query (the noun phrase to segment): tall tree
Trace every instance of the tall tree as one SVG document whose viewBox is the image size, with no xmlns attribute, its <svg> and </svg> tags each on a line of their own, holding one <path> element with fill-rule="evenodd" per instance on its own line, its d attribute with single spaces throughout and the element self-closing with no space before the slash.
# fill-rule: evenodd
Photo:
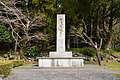
<svg viewBox="0 0 120 80">
<path fill-rule="evenodd" d="M 14 4 L 11 6 L 7 5 L 7 4 L 0 1 L 1 6 L 3 7 L 1 11 L 2 15 L 1 14 L 1 18 L 0 20 L 3 22 L 1 23 L 8 24 L 11 29 L 12 33 L 12 37 L 14 38 L 15 44 L 15 55 L 19 45 L 20 50 L 21 49 L 23 49 L 28 46 L 29 43 L 30 45 L 30 41 L 33 40 L 37 39 L 38 40 L 43 40 L 45 39 L 45 35 L 41 32 L 40 31 L 38 28 L 39 27 L 43 27 L 44 23 L 42 21 L 43 16 L 40 14 L 39 14 L 35 16 L 30 15 L 34 13 L 30 12 L 27 9 L 27 12 L 24 11 L 24 13 L 22 9 L 15 6 L 15 4 Z"/>
</svg>

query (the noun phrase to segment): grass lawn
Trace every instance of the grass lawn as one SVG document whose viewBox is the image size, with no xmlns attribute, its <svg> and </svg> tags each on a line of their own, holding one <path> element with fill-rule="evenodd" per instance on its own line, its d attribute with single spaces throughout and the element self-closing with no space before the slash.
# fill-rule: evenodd
<svg viewBox="0 0 120 80">
<path fill-rule="evenodd" d="M 120 71 L 120 62 L 104 62 L 100 63 L 103 64 L 101 65 L 109 69 L 113 70 Z M 91 64 L 98 65 L 97 62 L 92 62 L 94 61 L 90 62 L 92 61 L 86 61 L 83 63 L 87 64 Z"/>
<path fill-rule="evenodd" d="M 113 70 L 120 71 L 120 63 L 118 62 L 103 62 L 102 64 L 107 68 Z"/>
<path fill-rule="evenodd" d="M 85 64 L 90 64 L 97 65 L 97 62 L 91 61 L 84 61 Z"/>
<path fill-rule="evenodd" d="M 104 66 L 108 69 L 119 71 L 120 71 L 120 62 L 102 62 L 102 66 Z M 98 65 L 97 62 L 95 62 L 85 61 L 85 64 L 89 64 Z M 119 78 L 120 78 L 120 74 L 112 74 L 114 75 Z"/>
<path fill-rule="evenodd" d="M 102 65 L 103 65 L 107 68 L 113 70 L 120 71 L 120 63 L 118 62 L 103 62 Z M 119 78 L 120 78 L 120 74 L 112 74 L 114 75 Z"/>
<path fill-rule="evenodd" d="M 120 78 L 120 74 L 114 74 L 116 77 Z"/>
</svg>

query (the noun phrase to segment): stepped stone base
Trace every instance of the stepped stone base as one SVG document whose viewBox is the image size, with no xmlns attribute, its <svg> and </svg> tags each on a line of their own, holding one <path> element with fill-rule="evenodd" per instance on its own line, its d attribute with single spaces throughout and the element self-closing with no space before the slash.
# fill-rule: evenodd
<svg viewBox="0 0 120 80">
<path fill-rule="evenodd" d="M 83 59 L 85 58 L 81 57 L 37 57 L 37 58 L 39 62 L 38 66 L 41 67 L 84 67 L 84 60 Z"/>
<path fill-rule="evenodd" d="M 50 52 L 49 57 L 72 57 L 72 52 Z"/>
</svg>

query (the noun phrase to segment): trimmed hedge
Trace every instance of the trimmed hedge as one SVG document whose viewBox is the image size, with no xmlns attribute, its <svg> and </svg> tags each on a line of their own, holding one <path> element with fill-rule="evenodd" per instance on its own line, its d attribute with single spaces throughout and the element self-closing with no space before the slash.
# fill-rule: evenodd
<svg viewBox="0 0 120 80">
<path fill-rule="evenodd" d="M 22 60 L 0 60 L 0 75 L 4 77 L 8 77 L 6 76 L 10 75 L 12 68 L 24 65 L 24 61 Z"/>
<path fill-rule="evenodd" d="M 12 68 L 12 63 L 7 63 L 9 64 L 0 64 L 0 75 L 4 77 L 8 77 L 6 76 L 10 75 Z"/>
<path fill-rule="evenodd" d="M 24 61 L 22 60 L 10 60 L 11 63 L 12 61 L 13 68 L 17 67 L 22 66 L 24 65 Z"/>
</svg>

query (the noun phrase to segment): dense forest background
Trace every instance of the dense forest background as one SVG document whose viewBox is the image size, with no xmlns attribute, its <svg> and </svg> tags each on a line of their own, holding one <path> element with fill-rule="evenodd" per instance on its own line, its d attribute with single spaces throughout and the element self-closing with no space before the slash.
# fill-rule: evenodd
<svg viewBox="0 0 120 80">
<path fill-rule="evenodd" d="M 6 56 L 14 56 L 12 55 L 19 56 L 19 54 L 21 58 L 31 57 L 42 56 L 46 56 L 49 54 L 45 52 L 47 52 L 51 50 L 55 50 L 56 36 L 56 14 L 59 13 L 64 13 L 66 16 L 66 44 L 66 48 L 70 50 L 70 35 L 73 35 L 80 38 L 83 42 L 88 43 L 89 46 L 94 47 L 95 47 L 95 43 L 97 43 L 97 47 L 100 47 L 100 49 L 105 50 L 109 50 L 112 48 L 119 48 L 120 40 L 120 0 L 8 0 L 3 0 L 1 1 L 0 2 L 0 54 Z M 88 54 L 90 53 L 86 54 L 84 55 L 90 55 Z"/>
</svg>

